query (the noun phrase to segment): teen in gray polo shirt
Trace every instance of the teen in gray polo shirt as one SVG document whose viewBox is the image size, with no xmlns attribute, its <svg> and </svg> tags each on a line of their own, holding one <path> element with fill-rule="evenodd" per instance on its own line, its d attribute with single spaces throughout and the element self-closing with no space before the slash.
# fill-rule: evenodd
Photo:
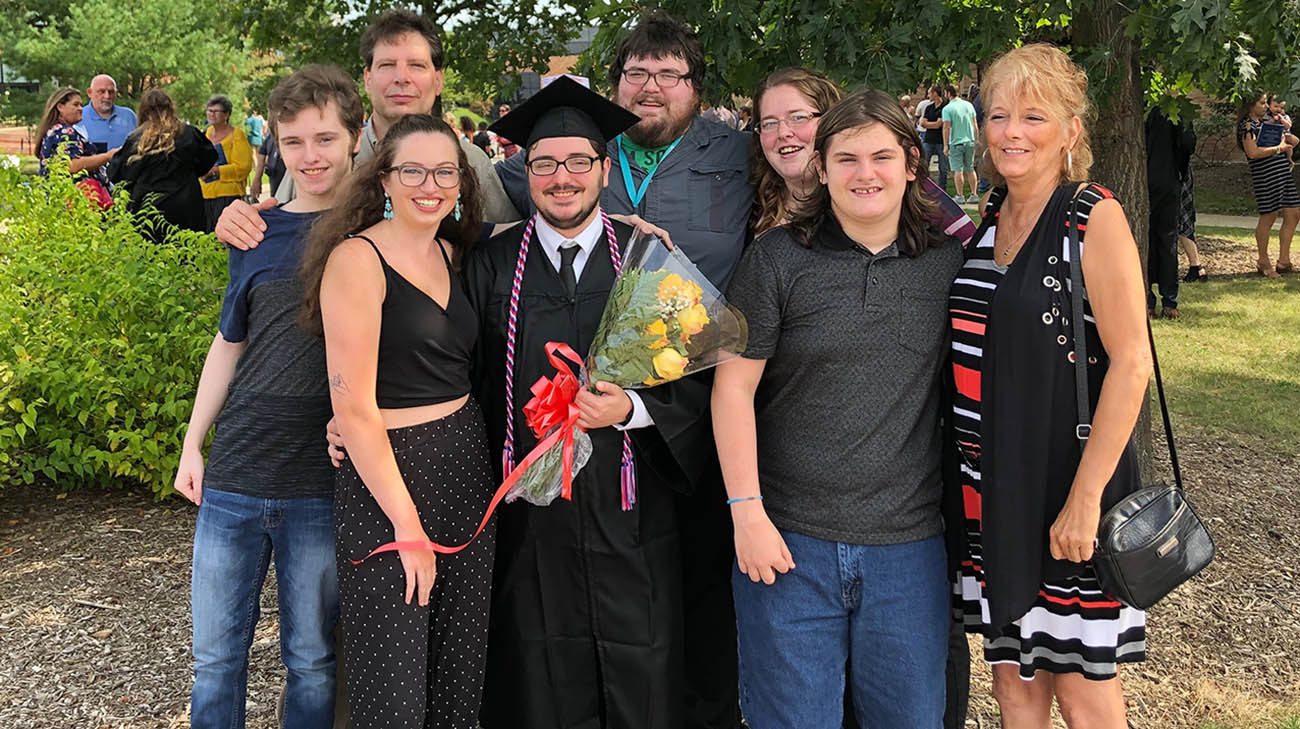
<svg viewBox="0 0 1300 729">
<path fill-rule="evenodd" d="M 949 616 L 945 550 L 942 536 L 939 402 L 948 288 L 963 259 L 960 244 L 931 225 L 933 203 L 921 192 L 920 138 L 890 95 L 868 90 L 841 101 L 822 116 L 814 146 L 821 187 L 790 226 L 771 230 L 748 247 L 728 287 L 728 298 L 748 319 L 750 338 L 745 356 L 718 367 L 713 396 L 714 427 L 735 528 L 737 567 L 733 574 L 742 679 L 742 712 L 757 726 L 839 726 L 846 678 L 858 720 L 869 726 L 939 727 L 943 719 Z"/>
</svg>

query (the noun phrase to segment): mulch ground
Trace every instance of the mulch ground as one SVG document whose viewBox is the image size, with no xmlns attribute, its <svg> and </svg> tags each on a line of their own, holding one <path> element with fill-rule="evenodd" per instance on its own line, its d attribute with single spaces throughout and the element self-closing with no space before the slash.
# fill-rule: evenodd
<svg viewBox="0 0 1300 729">
<path fill-rule="evenodd" d="M 137 492 L 75 492 L 61 498 L 49 487 L 10 487 L 0 492 L 0 675 L 0 727 L 120 729 L 186 727 L 190 671 L 189 568 L 195 509 L 176 497 L 161 504 Z M 1199 727 L 1212 720 L 1243 729 L 1275 729 L 1282 716 L 1300 714 L 1300 503 L 1292 486 L 1300 481 L 1300 458 L 1250 444 L 1228 444 L 1183 432 L 1180 447 L 1192 499 L 1213 530 L 1220 555 L 1207 571 L 1149 612 L 1149 660 L 1123 673 L 1134 727 Z M 278 661 L 278 626 L 272 578 L 263 596 L 263 616 L 255 635 L 249 681 L 249 727 L 270 729 L 282 674 Z M 976 660 L 969 727 L 998 726 L 986 667 Z"/>
</svg>

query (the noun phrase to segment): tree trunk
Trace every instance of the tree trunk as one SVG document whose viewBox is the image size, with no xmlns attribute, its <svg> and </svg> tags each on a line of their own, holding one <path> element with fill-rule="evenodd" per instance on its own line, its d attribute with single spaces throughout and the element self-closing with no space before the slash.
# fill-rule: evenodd
<svg viewBox="0 0 1300 729">
<path fill-rule="evenodd" d="M 1111 189 L 1122 203 L 1139 250 L 1145 280 L 1148 240 L 1149 195 L 1147 185 L 1144 127 L 1145 108 L 1139 63 L 1139 48 L 1136 40 L 1126 35 L 1123 29 L 1132 11 L 1115 0 L 1093 0 L 1081 6 L 1070 24 L 1076 50 L 1085 53 L 1092 49 L 1109 49 L 1109 60 L 1103 68 L 1089 68 L 1090 84 L 1103 92 L 1095 97 L 1096 113 L 1090 125 L 1091 140 L 1094 157 L 1091 179 Z M 1143 407 L 1135 431 L 1140 460 L 1144 473 L 1151 473 L 1152 431 L 1149 407 Z"/>
</svg>

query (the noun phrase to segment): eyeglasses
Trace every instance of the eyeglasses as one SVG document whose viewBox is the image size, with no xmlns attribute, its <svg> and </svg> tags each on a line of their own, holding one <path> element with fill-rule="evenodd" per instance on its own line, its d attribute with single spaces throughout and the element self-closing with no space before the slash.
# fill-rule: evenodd
<svg viewBox="0 0 1300 729">
<path fill-rule="evenodd" d="M 403 165 L 385 168 L 384 172 L 397 172 L 397 180 L 406 187 L 417 188 L 423 185 L 428 176 L 432 175 L 437 186 L 445 189 L 454 188 L 459 184 L 461 177 L 461 169 L 456 167 L 449 167 L 427 168 L 417 165 Z"/>
<path fill-rule="evenodd" d="M 641 86 L 646 84 L 652 76 L 658 87 L 664 89 L 676 87 L 683 80 L 691 80 L 691 74 L 682 74 L 672 71 L 661 71 L 652 73 L 644 69 L 635 68 L 623 70 L 622 75 L 627 82 L 635 86 Z"/>
<path fill-rule="evenodd" d="M 210 108 L 206 109 L 206 114 L 220 114 L 227 113 L 224 109 L 218 108 Z"/>
<path fill-rule="evenodd" d="M 783 121 L 792 130 L 801 128 L 822 115 L 820 112 L 796 112 L 783 119 L 770 118 L 764 119 L 759 123 L 759 130 L 761 134 L 772 134 L 777 132 L 779 126 Z"/>
<path fill-rule="evenodd" d="M 555 174 L 562 165 L 570 174 L 584 174 L 591 171 L 595 163 L 601 157 L 591 156 L 577 156 L 569 157 L 562 161 L 549 158 L 544 158 L 528 161 L 527 166 L 530 172 L 537 176 L 550 176 Z"/>
</svg>

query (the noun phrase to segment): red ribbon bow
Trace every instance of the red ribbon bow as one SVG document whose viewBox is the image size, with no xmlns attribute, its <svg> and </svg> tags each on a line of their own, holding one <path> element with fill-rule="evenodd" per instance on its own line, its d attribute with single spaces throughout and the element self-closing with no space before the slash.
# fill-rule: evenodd
<svg viewBox="0 0 1300 729">
<path fill-rule="evenodd" d="M 524 462 L 528 463 L 547 451 L 558 439 L 563 438 L 562 464 L 563 468 L 561 496 L 567 500 L 571 498 L 574 435 L 580 412 L 574 401 L 581 385 L 566 359 L 577 364 L 580 373 L 583 365 L 582 360 L 568 345 L 561 342 L 549 342 L 544 346 L 548 360 L 557 371 L 551 378 L 541 377 L 530 389 L 534 396 L 523 408 L 526 421 L 537 438 L 541 438 L 558 426 L 559 430 L 542 440 L 530 453 Z"/>
<path fill-rule="evenodd" d="M 581 372 L 583 365 L 582 359 L 568 345 L 561 342 L 547 342 L 545 349 L 549 361 L 558 371 L 553 377 L 541 377 L 530 389 L 535 396 L 523 407 L 526 420 L 536 437 L 540 438 L 557 426 L 561 426 L 538 443 L 498 487 L 476 531 L 465 543 L 452 547 L 445 546 L 431 541 L 395 541 L 380 546 L 360 560 L 349 560 L 357 566 L 371 557 L 384 552 L 404 550 L 429 550 L 441 554 L 453 554 L 467 548 L 484 529 L 502 500 L 525 471 L 562 438 L 564 442 L 562 455 L 563 471 L 561 497 L 571 499 L 574 435 L 580 412 L 574 401 L 581 385 L 566 359 L 576 364 Z"/>
</svg>

